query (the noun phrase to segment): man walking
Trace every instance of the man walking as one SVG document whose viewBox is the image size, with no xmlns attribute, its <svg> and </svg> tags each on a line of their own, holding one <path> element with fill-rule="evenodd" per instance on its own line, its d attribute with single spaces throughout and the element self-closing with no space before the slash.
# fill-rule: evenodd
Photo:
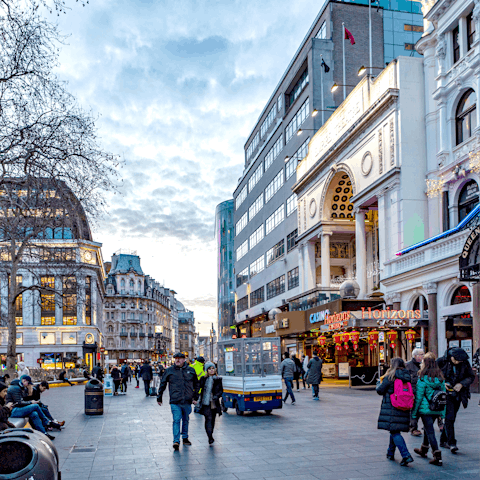
<svg viewBox="0 0 480 480">
<path fill-rule="evenodd" d="M 173 418 L 173 435 L 174 439 L 173 448 L 178 452 L 180 443 L 180 435 L 182 436 L 184 445 L 188 446 L 192 445 L 188 437 L 188 432 L 189 416 L 191 412 L 191 404 L 196 405 L 199 395 L 199 388 L 200 384 L 195 371 L 192 367 L 185 364 L 185 355 L 177 352 L 174 356 L 174 365 L 166 369 L 163 375 L 158 393 L 157 402 L 161 407 L 163 395 L 168 383 L 169 387 L 170 406 Z M 179 424 L 182 423 L 181 429 Z"/>
<path fill-rule="evenodd" d="M 285 382 L 286 388 L 286 394 L 284 400 L 283 400 L 285 404 L 289 395 L 290 395 L 292 401 L 291 405 L 295 405 L 295 398 L 293 392 L 293 383 L 296 367 L 295 362 L 289 358 L 290 356 L 288 352 L 286 352 L 285 357 L 281 364 L 281 375 Z"/>
<path fill-rule="evenodd" d="M 129 375 L 130 369 L 130 368 L 126 363 L 122 365 L 121 372 L 121 377 L 122 387 L 122 391 L 125 395 L 127 392 L 127 383 Z"/>
<path fill-rule="evenodd" d="M 153 378 L 153 371 L 151 365 L 150 365 L 148 360 L 145 360 L 145 361 L 139 372 L 139 376 L 140 375 L 144 382 L 144 387 L 146 396 L 147 398 L 150 394 L 149 389 L 150 391 L 150 384 Z"/>
<path fill-rule="evenodd" d="M 313 400 L 319 401 L 319 385 L 322 380 L 322 366 L 323 362 L 318 356 L 318 352 L 314 352 L 314 356 L 309 362 L 307 366 L 308 370 L 307 377 L 307 382 L 312 385 L 312 390 Z"/>
<path fill-rule="evenodd" d="M 410 372 L 412 388 L 415 397 L 416 391 L 416 385 L 418 381 L 418 373 L 425 354 L 424 350 L 420 348 L 415 348 L 412 352 L 412 359 L 406 363 L 406 369 Z M 416 436 L 421 436 L 422 434 L 418 428 L 418 418 L 411 418 L 410 423 L 410 429 L 411 435 Z"/>
<path fill-rule="evenodd" d="M 103 383 L 104 373 L 102 368 L 100 364 L 98 363 L 92 370 L 92 376 L 97 379 L 101 382 Z"/>
</svg>

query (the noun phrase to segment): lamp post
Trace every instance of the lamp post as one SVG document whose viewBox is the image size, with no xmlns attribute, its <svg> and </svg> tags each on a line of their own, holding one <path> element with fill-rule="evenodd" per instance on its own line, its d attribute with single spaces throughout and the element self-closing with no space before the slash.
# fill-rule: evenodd
<svg viewBox="0 0 480 480">
<path fill-rule="evenodd" d="M 358 76 L 362 76 L 366 72 L 368 68 L 370 71 L 369 75 L 372 75 L 371 70 L 374 69 L 381 70 L 385 69 L 382 67 L 378 67 L 370 66 L 367 67 L 363 65 L 359 68 L 358 72 Z"/>
<path fill-rule="evenodd" d="M 216 332 L 215 332 L 213 324 L 213 322 L 211 327 L 210 334 L 210 361 L 213 362 L 213 340 Z"/>
<path fill-rule="evenodd" d="M 353 85 L 341 84 L 334 83 L 331 88 L 331 92 L 334 93 L 340 86 L 345 87 L 351 87 L 353 88 L 357 85 Z"/>
</svg>

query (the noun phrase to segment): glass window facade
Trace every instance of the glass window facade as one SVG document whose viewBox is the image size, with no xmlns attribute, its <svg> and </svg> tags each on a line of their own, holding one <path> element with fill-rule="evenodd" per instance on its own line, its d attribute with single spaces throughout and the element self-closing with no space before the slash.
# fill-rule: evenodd
<svg viewBox="0 0 480 480">
<path fill-rule="evenodd" d="M 285 292 L 285 275 L 283 275 L 268 283 L 267 284 L 267 300 L 279 295 Z"/>
</svg>

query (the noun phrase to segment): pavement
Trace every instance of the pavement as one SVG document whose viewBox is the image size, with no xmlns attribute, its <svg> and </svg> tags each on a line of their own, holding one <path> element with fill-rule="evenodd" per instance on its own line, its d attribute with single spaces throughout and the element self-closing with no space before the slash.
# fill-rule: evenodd
<svg viewBox="0 0 480 480">
<path fill-rule="evenodd" d="M 313 402 L 310 389 L 295 392 L 297 405 L 287 404 L 269 416 L 259 413 L 238 416 L 231 410 L 218 419 L 214 434 L 215 444 L 210 448 L 203 426 L 203 416 L 191 413 L 189 437 L 193 445 L 174 452 L 172 448 L 172 419 L 167 395 L 161 408 L 154 397 L 145 397 L 143 386 L 136 390 L 131 383 L 126 396 L 105 397 L 104 416 L 85 416 L 84 411 L 84 386 L 78 386 L 53 389 L 44 393 L 42 398 L 55 418 L 66 421 L 66 427 L 54 439 L 61 461 L 62 480 L 126 480 L 130 479 L 201 480 L 253 480 L 269 479 L 310 480 L 373 479 L 377 480 L 480 479 L 480 418 L 479 395 L 474 393 L 467 409 L 460 409 L 456 423 L 459 452 L 456 456 L 443 449 L 444 467 L 433 466 L 413 453 L 413 449 L 421 444 L 421 439 L 404 433 L 409 450 L 416 460 L 408 467 L 400 467 L 398 450 L 395 463 L 385 459 L 389 433 L 376 429 L 381 398 L 372 390 L 353 390 L 343 386 L 320 386 L 320 402 Z"/>
</svg>

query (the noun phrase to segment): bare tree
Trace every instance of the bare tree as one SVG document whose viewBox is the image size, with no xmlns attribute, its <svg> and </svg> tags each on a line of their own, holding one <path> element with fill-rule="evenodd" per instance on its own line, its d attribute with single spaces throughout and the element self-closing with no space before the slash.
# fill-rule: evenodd
<svg viewBox="0 0 480 480">
<path fill-rule="evenodd" d="M 94 118 L 79 107 L 75 99 L 53 72 L 58 63 L 58 53 L 63 39 L 56 25 L 48 21 L 39 14 L 39 6 L 46 3 L 31 1 L 20 6 L 13 2 L 0 0 L 0 273 L 9 278 L 7 323 L 8 330 L 7 369 L 12 376 L 16 361 L 16 337 L 15 306 L 18 298 L 27 289 L 16 282 L 19 269 L 46 259 L 45 239 L 58 228 L 81 229 L 83 223 L 72 219 L 95 219 L 105 208 L 105 192 L 112 189 L 116 175 L 117 157 L 102 151 L 97 138 Z M 62 10 L 63 2 L 55 0 L 51 4 Z"/>
</svg>

